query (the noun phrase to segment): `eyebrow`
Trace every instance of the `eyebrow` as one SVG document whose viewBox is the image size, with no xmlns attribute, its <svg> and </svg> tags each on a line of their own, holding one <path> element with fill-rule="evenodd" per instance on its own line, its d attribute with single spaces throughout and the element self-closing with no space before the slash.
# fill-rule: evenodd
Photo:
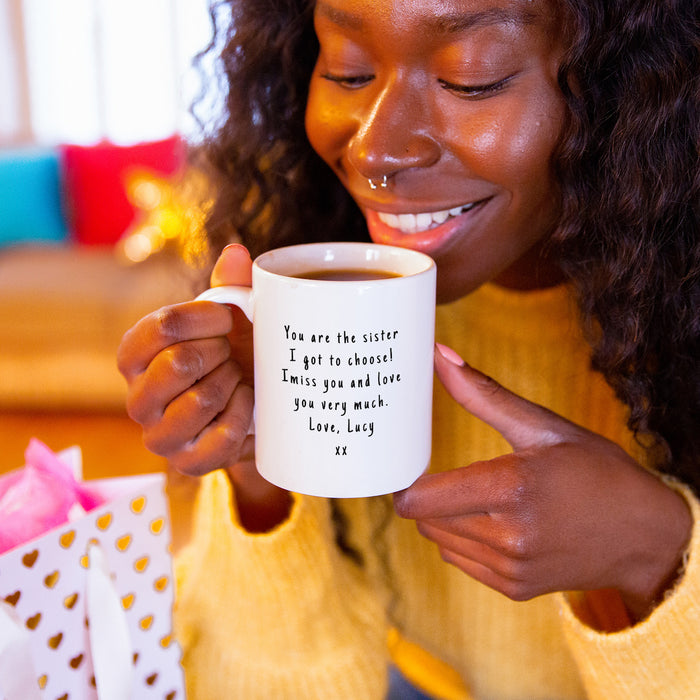
<svg viewBox="0 0 700 700">
<path fill-rule="evenodd" d="M 335 7 L 321 0 L 316 3 L 315 9 L 316 13 L 342 28 L 353 29 L 357 30 L 362 28 L 364 24 L 363 20 L 359 17 L 353 14 Z"/>
<path fill-rule="evenodd" d="M 497 25 L 529 25 L 535 23 L 536 13 L 523 9 L 501 8 L 491 8 L 481 11 L 462 13 L 454 13 L 430 18 L 426 21 L 435 28 L 446 33 L 458 33 L 476 27 L 481 27 Z"/>
<path fill-rule="evenodd" d="M 528 25 L 534 23 L 537 15 L 533 12 L 522 8 L 518 9 L 510 8 L 488 8 L 488 9 L 472 12 L 463 12 L 453 13 L 426 18 L 426 24 L 438 32 L 456 34 L 472 28 L 490 26 L 502 24 L 519 25 Z M 316 11 L 322 16 L 340 27 L 355 30 L 363 29 L 364 23 L 362 18 L 349 12 L 333 6 L 323 0 L 319 0 L 316 5 Z"/>
</svg>

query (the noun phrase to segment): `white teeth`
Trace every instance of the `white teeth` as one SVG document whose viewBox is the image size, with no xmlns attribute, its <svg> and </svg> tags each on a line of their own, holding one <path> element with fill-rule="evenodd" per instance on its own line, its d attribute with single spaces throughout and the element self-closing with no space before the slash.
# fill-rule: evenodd
<svg viewBox="0 0 700 700">
<path fill-rule="evenodd" d="M 420 213 L 416 215 L 416 228 L 420 230 L 427 228 L 431 226 L 433 222 L 432 215 L 429 213 Z"/>
<path fill-rule="evenodd" d="M 450 209 L 433 212 L 424 212 L 416 214 L 403 214 L 397 215 L 386 213 L 378 212 L 379 219 L 389 227 L 399 229 L 402 233 L 411 234 L 425 231 L 436 225 L 444 223 L 448 218 L 458 216 L 475 206 L 475 201 L 468 204 Z"/>
<path fill-rule="evenodd" d="M 380 214 L 379 216 L 382 221 L 389 226 L 395 228 L 399 228 L 399 216 L 392 214 Z"/>
<path fill-rule="evenodd" d="M 402 214 L 398 216 L 398 228 L 404 231 L 411 233 L 415 232 L 417 229 L 416 217 L 412 214 Z"/>
</svg>

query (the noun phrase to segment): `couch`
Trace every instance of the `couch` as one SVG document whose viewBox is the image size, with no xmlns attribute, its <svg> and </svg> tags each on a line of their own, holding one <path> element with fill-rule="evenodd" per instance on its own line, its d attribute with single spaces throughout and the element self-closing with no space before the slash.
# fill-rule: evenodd
<svg viewBox="0 0 700 700">
<path fill-rule="evenodd" d="M 168 471 L 171 500 L 181 525 L 174 523 L 175 545 L 186 536 L 184 523 L 195 483 L 171 472 L 166 461 L 148 452 L 143 446 L 140 427 L 127 418 L 125 408 L 126 384 L 116 368 L 116 352 L 123 333 L 145 314 L 161 306 L 191 298 L 197 274 L 176 255 L 167 251 L 130 265 L 118 253 L 117 245 L 129 215 L 115 226 L 108 205 L 79 214 L 80 199 L 66 190 L 70 184 L 79 187 L 78 174 L 91 188 L 91 197 L 115 198 L 108 189 L 118 183 L 114 173 L 86 171 L 67 177 L 64 151 L 33 149 L 19 154 L 5 152 L 0 160 L 0 441 L 0 473 L 21 466 L 30 436 L 39 438 L 56 451 L 75 444 L 82 448 L 85 478 L 127 475 L 163 470 Z M 127 162 L 131 154 L 127 148 L 101 145 L 101 157 L 96 159 L 89 148 L 75 148 L 77 155 L 92 157 L 100 168 L 109 162 L 109 152 Z"/>
</svg>

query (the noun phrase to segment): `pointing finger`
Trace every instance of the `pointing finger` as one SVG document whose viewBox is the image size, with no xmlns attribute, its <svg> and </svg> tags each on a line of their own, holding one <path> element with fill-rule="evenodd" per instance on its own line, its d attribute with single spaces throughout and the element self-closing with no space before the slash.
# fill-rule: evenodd
<svg viewBox="0 0 700 700">
<path fill-rule="evenodd" d="M 469 412 L 498 430 L 515 450 L 561 442 L 564 434 L 572 428 L 572 424 L 543 407 L 533 403 L 513 393 L 489 377 L 469 366 L 452 349 L 436 343 L 435 368 L 439 378 L 452 397 Z"/>
<path fill-rule="evenodd" d="M 525 474 L 523 467 L 527 459 L 509 453 L 488 461 L 475 462 L 467 466 L 443 472 L 422 475 L 410 486 L 394 495 L 394 507 L 399 516 L 412 519 L 433 519 L 510 511 L 522 496 Z"/>
</svg>

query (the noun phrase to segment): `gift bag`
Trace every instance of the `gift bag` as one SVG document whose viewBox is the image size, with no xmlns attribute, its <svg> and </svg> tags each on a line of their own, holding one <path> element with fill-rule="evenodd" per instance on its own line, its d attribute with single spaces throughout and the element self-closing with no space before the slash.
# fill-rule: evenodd
<svg viewBox="0 0 700 700">
<path fill-rule="evenodd" d="M 88 512 L 0 555 L 0 700 L 185 700 L 179 647 L 172 635 L 172 610 L 174 591 L 170 551 L 170 529 L 163 473 L 143 476 L 84 482 L 102 504 Z"/>
</svg>

